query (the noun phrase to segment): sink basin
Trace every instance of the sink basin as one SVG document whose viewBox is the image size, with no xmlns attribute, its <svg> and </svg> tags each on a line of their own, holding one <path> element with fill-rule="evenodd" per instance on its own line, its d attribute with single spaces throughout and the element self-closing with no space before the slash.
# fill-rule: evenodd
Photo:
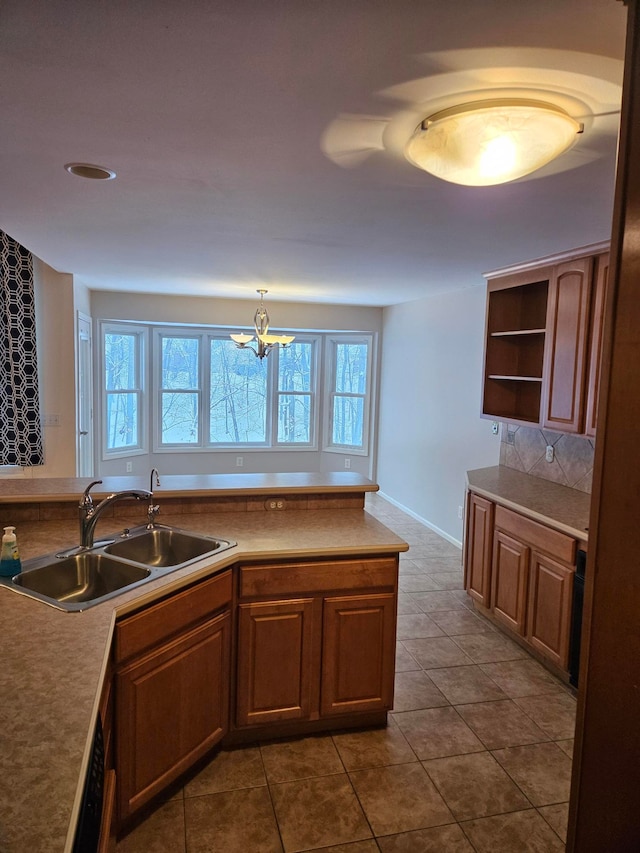
<svg viewBox="0 0 640 853">
<path fill-rule="evenodd" d="M 156 567 L 172 567 L 181 566 L 230 546 L 228 541 L 167 527 L 158 526 L 150 530 L 146 530 L 118 540 L 103 549 L 106 553 L 149 566 Z"/>
<path fill-rule="evenodd" d="M 126 532 L 115 541 L 101 542 L 89 550 L 73 549 L 69 551 L 25 560 L 22 573 L 10 578 L 0 577 L 0 585 L 29 596 L 66 611 L 82 611 L 148 581 L 153 580 L 198 560 L 232 547 L 237 543 L 157 524 L 152 530 L 142 526 Z"/>
<path fill-rule="evenodd" d="M 102 553 L 92 552 L 81 552 L 58 560 L 54 557 L 42 558 L 33 562 L 38 563 L 49 560 L 43 564 L 29 569 L 14 577 L 12 582 L 29 594 L 60 606 L 66 610 L 79 610 L 86 609 L 88 603 L 94 604 L 135 585 L 142 582 L 150 576 L 151 570 L 147 567 L 115 560 Z"/>
</svg>

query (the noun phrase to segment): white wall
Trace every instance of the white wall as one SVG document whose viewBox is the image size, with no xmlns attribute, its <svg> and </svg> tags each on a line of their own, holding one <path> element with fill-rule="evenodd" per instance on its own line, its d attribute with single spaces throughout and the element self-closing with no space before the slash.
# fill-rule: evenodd
<svg viewBox="0 0 640 853">
<path fill-rule="evenodd" d="M 73 279 L 71 275 L 59 273 L 34 256 L 34 286 L 36 313 L 37 354 L 41 410 L 44 415 L 57 415 L 60 425 L 43 426 L 44 454 L 44 465 L 23 469 L 24 476 L 35 478 L 75 476 L 75 348 L 74 293 Z"/>
<path fill-rule="evenodd" d="M 96 475 L 125 475 L 129 463 L 132 474 L 146 474 L 154 465 L 164 474 L 185 473 L 212 473 L 318 471 L 345 471 L 345 457 L 349 458 L 351 471 L 370 477 L 374 477 L 374 453 L 362 457 L 356 454 L 297 450 L 260 450 L 256 449 L 147 453 L 109 460 L 101 459 L 101 449 L 97 448 Z M 250 329 L 259 300 L 242 300 L 100 291 L 91 291 L 90 315 L 95 319 L 112 320 L 125 319 L 147 322 L 229 326 L 240 331 Z M 331 331 L 369 332 L 378 335 L 382 326 L 382 308 L 282 302 L 271 301 L 267 295 L 265 304 L 269 312 L 273 332 L 284 329 L 296 332 Z M 94 332 L 94 358 L 99 356 L 98 338 Z M 237 456 L 242 456 L 243 467 L 236 467 Z"/>
<path fill-rule="evenodd" d="M 382 494 L 453 541 L 462 542 L 463 521 L 458 518 L 458 507 L 464 504 L 465 474 L 466 470 L 499 464 L 500 438 L 491 432 L 491 422 L 480 418 L 485 306 L 485 288 L 482 285 L 384 309 L 379 421 L 377 478 Z"/>
</svg>

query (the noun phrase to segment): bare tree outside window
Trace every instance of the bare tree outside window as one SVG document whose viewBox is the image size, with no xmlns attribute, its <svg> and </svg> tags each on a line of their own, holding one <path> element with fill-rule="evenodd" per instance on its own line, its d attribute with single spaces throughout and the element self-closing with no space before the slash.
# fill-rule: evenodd
<svg viewBox="0 0 640 853">
<path fill-rule="evenodd" d="M 138 334 L 106 333 L 104 340 L 104 368 L 106 395 L 106 450 L 124 449 L 139 446 L 140 442 L 138 413 L 140 344 Z"/>
<path fill-rule="evenodd" d="M 367 386 L 368 354 L 369 346 L 365 343 L 336 343 L 334 359 L 334 380 L 332 418 L 332 445 L 362 447 L 364 440 L 364 405 Z"/>
</svg>

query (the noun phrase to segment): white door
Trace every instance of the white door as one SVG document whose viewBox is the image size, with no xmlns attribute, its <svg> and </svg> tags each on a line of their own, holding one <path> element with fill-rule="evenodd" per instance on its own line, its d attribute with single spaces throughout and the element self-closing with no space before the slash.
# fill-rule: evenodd
<svg viewBox="0 0 640 853">
<path fill-rule="evenodd" d="M 77 462 L 77 477 L 93 477 L 93 423 L 92 419 L 93 401 L 92 358 L 92 328 L 91 319 L 78 311 L 77 320 Z"/>
</svg>

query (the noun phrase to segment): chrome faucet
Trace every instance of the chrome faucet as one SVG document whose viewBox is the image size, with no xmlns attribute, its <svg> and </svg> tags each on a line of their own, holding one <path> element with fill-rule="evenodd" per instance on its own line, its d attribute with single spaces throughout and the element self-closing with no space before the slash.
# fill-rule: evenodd
<svg viewBox="0 0 640 853">
<path fill-rule="evenodd" d="M 159 488 L 161 484 L 158 471 L 155 467 L 151 469 L 150 478 L 150 483 L 149 490 L 151 494 L 150 501 L 147 512 L 148 518 L 147 529 L 153 529 L 155 524 L 155 519 L 160 509 L 159 505 L 154 503 L 153 497 L 154 479 L 154 473 L 155 475 L 155 486 Z"/>
<path fill-rule="evenodd" d="M 104 510 L 118 500 L 126 499 L 147 500 L 152 499 L 152 492 L 142 489 L 135 489 L 125 490 L 113 493 L 104 498 L 96 507 L 89 491 L 95 486 L 101 484 L 102 480 L 90 482 L 85 490 L 79 504 L 80 540 L 80 548 L 89 549 L 93 547 L 95 527 Z"/>
</svg>

